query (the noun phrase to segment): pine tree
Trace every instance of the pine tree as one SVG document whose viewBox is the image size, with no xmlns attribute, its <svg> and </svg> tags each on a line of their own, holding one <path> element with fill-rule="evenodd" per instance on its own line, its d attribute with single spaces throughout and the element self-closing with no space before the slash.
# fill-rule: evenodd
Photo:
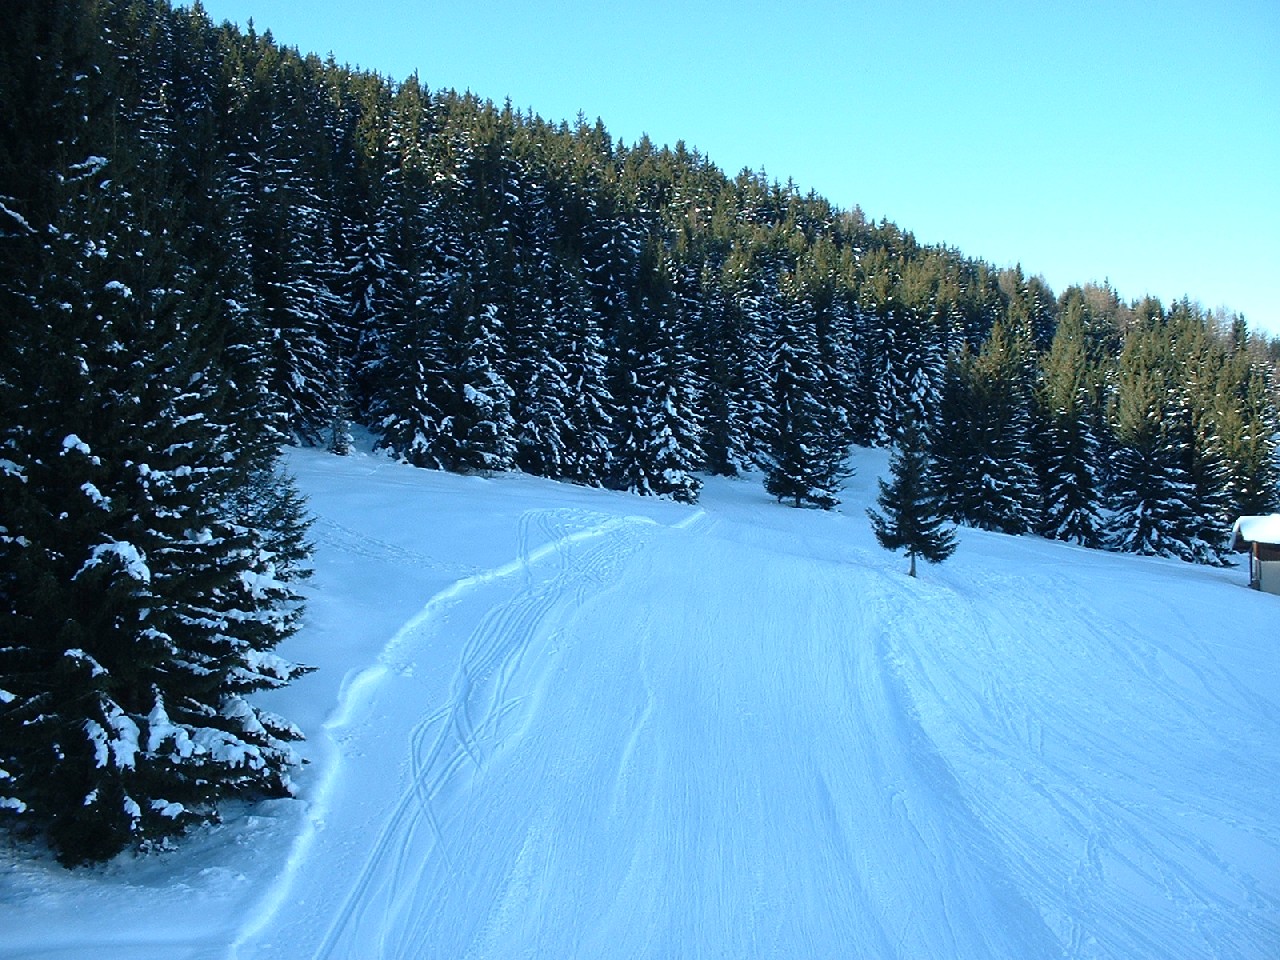
<svg viewBox="0 0 1280 960">
<path fill-rule="evenodd" d="M 1042 506 L 1036 529 L 1045 536 L 1091 547 L 1102 545 L 1100 446 L 1094 428 L 1094 411 L 1099 402 L 1100 376 L 1088 355 L 1083 301 L 1076 301 L 1063 312 L 1050 349 L 1044 358 L 1037 390 L 1037 427 L 1034 443 Z"/>
<path fill-rule="evenodd" d="M 231 173 L 224 188 L 236 212 L 236 236 L 251 278 L 255 309 L 260 311 L 270 350 L 269 382 L 285 418 L 287 431 L 300 442 L 317 445 L 326 442 L 346 373 L 345 364 L 350 352 L 342 319 L 344 306 L 333 290 L 341 284 L 333 243 L 338 218 L 326 190 L 328 150 L 321 137 L 310 134 L 322 101 L 313 71 L 292 51 L 283 50 L 250 30 L 232 49 L 226 61 L 227 87 L 235 93 L 229 105 L 226 135 L 230 142 Z"/>
<path fill-rule="evenodd" d="M 982 350 L 976 356 L 963 349 L 949 365 L 934 442 L 939 479 L 952 519 L 981 528 L 1014 534 L 1027 532 L 1034 517 L 1035 477 L 1032 468 L 1031 443 L 1029 345 L 1026 339 L 998 320 Z"/>
<path fill-rule="evenodd" d="M 905 549 L 910 561 L 909 576 L 916 577 L 916 558 L 920 557 L 931 563 L 939 563 L 951 556 L 956 549 L 955 530 L 944 526 L 944 505 L 933 480 L 926 434 L 910 420 L 901 431 L 899 443 L 890 460 L 891 482 L 879 481 L 878 504 L 883 512 L 867 510 L 878 542 L 887 550 Z"/>
<path fill-rule="evenodd" d="M 477 304 L 472 298 L 468 280 L 464 279 L 455 288 L 443 334 L 446 365 L 437 385 L 441 392 L 440 406 L 444 415 L 438 440 L 446 469 L 456 472 L 494 473 L 509 470 L 515 463 L 515 424 L 510 412 L 512 390 L 501 374 L 502 342 L 497 310 L 493 304 Z"/>
<path fill-rule="evenodd" d="M 371 228 L 371 250 L 383 251 L 365 265 L 371 274 L 363 281 L 365 323 L 360 335 L 361 365 L 356 374 L 363 415 L 379 436 L 376 446 L 415 466 L 440 469 L 444 466 L 435 441 L 443 415 L 429 373 L 442 367 L 438 339 L 450 293 L 462 270 L 461 232 L 454 209 L 430 187 L 433 176 L 424 141 L 429 123 L 429 101 L 413 76 L 397 88 L 388 107 L 386 158 L 376 191 L 378 200 Z"/>
<path fill-rule="evenodd" d="M 758 404 L 754 399 L 756 385 L 763 382 L 763 376 L 755 359 L 755 328 L 736 299 L 725 292 L 721 278 L 705 267 L 698 283 L 703 304 L 700 328 L 696 332 L 703 384 L 703 436 L 701 441 L 709 473 L 733 477 L 750 467 L 755 446 L 752 430 Z"/>
<path fill-rule="evenodd" d="M 1211 564 L 1225 563 L 1227 477 L 1222 464 L 1197 419 L 1201 417 L 1194 395 L 1203 372 L 1197 353 L 1201 333 L 1198 322 L 1188 324 L 1186 317 L 1166 315 L 1158 301 L 1145 301 L 1140 307 L 1139 317 L 1127 333 L 1118 365 L 1112 418 L 1116 444 L 1111 457 L 1109 487 L 1112 512 L 1106 527 L 1113 549 Z"/>
<path fill-rule="evenodd" d="M 249 480 L 236 469 L 232 431 L 219 415 L 224 388 L 198 336 L 210 323 L 192 312 L 209 304 L 189 287 L 194 278 L 167 260 L 162 245 L 177 246 L 164 227 L 144 220 L 135 225 L 125 199 L 95 177 L 85 187 L 98 195 L 72 200 L 68 221 L 88 226 L 51 244 L 44 287 L 33 292 L 36 309 L 61 316 L 56 342 L 29 342 L 28 350 L 60 354 L 62 372 L 25 391 L 27 434 L 12 452 L 23 486 L 11 506 L 11 550 L 6 551 L 6 635 L 17 640 L 4 659 L 5 688 L 14 696 L 5 713 L 23 732 L 13 743 L 18 799 L 68 862 L 106 857 L 132 842 L 171 835 L 215 815 L 219 799 L 239 795 L 286 795 L 296 729 L 248 704 L 243 694 L 288 682 L 300 672 L 269 652 L 294 626 L 296 597 L 288 583 L 293 562 L 270 548 L 263 514 L 234 507 Z M 300 517 L 287 510 L 279 532 L 287 538 Z"/>
<path fill-rule="evenodd" d="M 781 319 L 770 374 L 772 390 L 771 404 L 766 413 L 768 445 L 763 461 L 766 491 L 781 501 L 789 501 L 796 507 L 808 504 L 828 510 L 840 503 L 837 494 L 840 482 L 849 475 L 846 468 L 847 452 L 839 414 L 823 404 L 824 385 L 820 382 L 811 304 L 795 300 Z"/>
<path fill-rule="evenodd" d="M 687 354 L 665 255 L 654 246 L 648 248 L 640 271 L 644 282 L 638 291 L 638 310 L 614 349 L 614 396 L 618 399 L 614 425 L 614 485 L 631 493 L 671 497 L 686 503 L 696 501 L 702 482 L 693 474 L 704 457 L 697 443 L 702 430 L 697 418 L 696 388 Z"/>
<path fill-rule="evenodd" d="M 562 262 L 547 270 L 549 289 L 531 334 L 530 366 L 522 409 L 516 418 L 520 426 L 517 436 L 518 462 L 521 468 L 538 475 L 589 485 L 600 485 L 609 474 L 611 466 L 610 439 L 612 399 L 608 392 L 604 347 L 585 286 L 571 264 Z"/>
<path fill-rule="evenodd" d="M 61 3 L 34 15 L 83 26 L 73 51 L 44 51 L 62 74 L 48 88 L 6 87 L 3 99 L 78 99 L 57 139 L 65 154 L 46 170 L 5 163 L 4 173 L 49 187 L 36 204 L 14 196 L 7 178 L 0 188 L 38 242 L 5 251 L 2 293 L 12 313 L 0 365 L 0 515 L 4 518 L 0 541 L 0 781 L 0 807 L 46 837 L 66 864 L 106 858 L 127 847 L 176 835 L 191 824 L 211 820 L 225 799 L 288 794 L 296 729 L 245 700 L 247 693 L 284 684 L 301 672 L 271 651 L 295 627 L 300 608 L 294 586 L 306 553 L 300 501 L 274 473 L 271 452 L 250 469 L 245 456 L 268 448 L 266 426 L 236 418 L 235 384 L 221 367 L 223 303 L 212 256 L 192 242 L 217 243 L 206 222 L 190 222 L 169 166 L 170 145 L 144 139 L 168 135 L 149 110 L 134 114 L 113 93 L 114 71 L 123 61 L 108 55 L 93 9 Z M 11 271 L 11 250 L 28 259 L 26 271 Z"/>
<path fill-rule="evenodd" d="M 768 435 L 767 414 L 771 404 L 770 366 L 778 317 L 783 311 L 778 281 L 783 266 L 767 249 L 762 238 L 757 235 L 733 249 L 721 272 L 726 301 L 721 329 L 713 332 L 715 344 L 710 353 L 722 370 L 709 376 L 709 390 L 723 390 L 724 423 L 707 422 L 707 429 L 725 433 L 725 439 L 714 443 L 708 458 L 714 471 L 720 459 L 724 468 L 740 472 L 760 463 L 767 454 Z M 713 418 L 717 412 L 708 406 L 708 416 Z"/>
<path fill-rule="evenodd" d="M 1227 519 L 1245 515 L 1262 515 L 1275 511 L 1280 504 L 1280 415 L 1277 411 L 1274 368 L 1256 358 L 1244 323 L 1236 318 L 1227 334 L 1216 339 L 1213 362 L 1206 374 L 1202 399 L 1205 442 L 1223 466 Z"/>
<path fill-rule="evenodd" d="M 946 342 L 940 331 L 933 330 L 930 320 L 933 310 L 932 294 L 923 289 L 916 291 L 920 303 L 908 303 L 902 298 L 906 292 L 898 266 L 885 250 L 863 259 L 864 280 L 860 290 L 863 346 L 859 371 L 864 381 L 856 388 L 860 401 L 855 423 L 857 439 L 877 446 L 890 443 L 905 419 L 928 420 L 936 406 L 945 368 Z M 927 281 L 913 277 L 917 287 L 927 285 Z"/>
</svg>

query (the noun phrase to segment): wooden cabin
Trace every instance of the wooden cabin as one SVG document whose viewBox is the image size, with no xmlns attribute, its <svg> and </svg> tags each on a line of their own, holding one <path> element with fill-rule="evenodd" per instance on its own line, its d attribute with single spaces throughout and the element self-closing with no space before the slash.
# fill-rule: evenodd
<svg viewBox="0 0 1280 960">
<path fill-rule="evenodd" d="M 1239 553 L 1248 553 L 1250 558 L 1250 587 L 1280 596 L 1280 513 L 1266 516 L 1241 516 L 1234 524 L 1231 537 L 1231 549 Z"/>
</svg>

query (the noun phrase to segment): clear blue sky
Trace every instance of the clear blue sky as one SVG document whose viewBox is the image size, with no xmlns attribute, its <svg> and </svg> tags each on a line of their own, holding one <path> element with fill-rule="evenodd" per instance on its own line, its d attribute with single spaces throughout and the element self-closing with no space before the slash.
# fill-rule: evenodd
<svg viewBox="0 0 1280 960">
<path fill-rule="evenodd" d="M 529 109 L 551 120 L 600 117 L 614 136 L 630 143 L 646 132 L 659 144 L 683 139 L 731 174 L 747 166 L 900 225 L 926 243 L 944 243 L 1001 266 L 1019 262 L 1060 292 L 1071 283 L 1109 279 L 1126 300 L 1151 292 L 1167 302 L 1187 294 L 1210 308 L 1225 306 L 1244 313 L 1252 327 L 1280 335 L 1280 0 L 949 1 L 945 0 L 770 2 L 763 0 L 647 0 L 643 3 L 590 0 L 364 0 L 205 0 L 209 16 L 271 30 L 278 41 L 402 79 L 414 70 L 430 88 L 454 87 Z"/>
</svg>

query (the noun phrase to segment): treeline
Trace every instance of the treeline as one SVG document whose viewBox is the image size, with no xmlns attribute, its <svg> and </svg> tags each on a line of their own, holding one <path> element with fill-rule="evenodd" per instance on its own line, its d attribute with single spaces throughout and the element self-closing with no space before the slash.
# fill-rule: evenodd
<svg viewBox="0 0 1280 960">
<path fill-rule="evenodd" d="M 296 674 L 267 651 L 293 627 L 305 549 L 301 504 L 274 467 L 284 441 L 349 450 L 351 424 L 367 426 L 388 454 L 418 466 L 473 472 L 510 471 L 694 501 L 703 475 L 763 468 L 769 492 L 794 505 L 834 506 L 849 444 L 889 445 L 907 423 L 927 428 L 947 511 L 966 524 L 1210 562 L 1221 560 L 1221 529 L 1234 512 L 1262 512 L 1276 505 L 1276 366 L 1280 348 L 1187 302 L 1124 304 L 1109 286 L 1074 287 L 1057 297 L 1040 278 L 994 267 L 747 170 L 730 177 L 693 149 L 615 142 L 601 121 L 549 122 L 527 111 L 327 62 L 160 0 L 19 0 L 0 59 L 0 231 L 4 337 L 0 373 L 0 576 L 6 629 L 0 652 L 0 806 L 51 832 L 68 859 L 101 855 L 216 814 L 216 798 L 241 791 L 286 789 L 289 726 L 246 705 L 242 695 Z M 236 748 L 201 746 L 224 734 Z"/>
<path fill-rule="evenodd" d="M 557 479 L 693 500 L 703 473 L 731 474 L 758 464 L 771 493 L 796 505 L 832 506 L 849 444 L 888 445 L 907 419 L 925 424 L 934 440 L 944 503 L 957 521 L 1010 532 L 1032 531 L 1094 545 L 1219 563 L 1223 528 L 1235 513 L 1271 510 L 1276 500 L 1275 344 L 1250 336 L 1240 319 L 1212 317 L 1191 302 L 1126 304 L 1107 286 L 1073 287 L 1057 297 L 1041 279 L 916 243 L 912 235 L 746 170 L 729 178 L 696 150 L 614 142 L 601 122 L 552 123 L 513 108 L 300 56 L 264 35 L 223 29 L 219 118 L 225 126 L 209 149 L 226 156 L 224 192 L 235 217 L 236 248 L 274 346 L 270 383 L 294 438 L 341 449 L 349 420 L 372 427 L 383 450 L 412 464 L 456 471 L 520 470 Z"/>
<path fill-rule="evenodd" d="M 1031 532 L 1084 545 L 1214 564 L 1225 563 L 1227 536 L 1234 516 L 1274 511 L 1280 496 L 1274 366 L 1263 344 L 1251 338 L 1239 318 L 1223 325 L 1184 299 L 1166 310 L 1152 298 L 1122 309 L 1109 290 L 1071 288 L 1060 300 L 1048 346 L 1037 347 L 1029 326 L 1014 316 L 998 319 L 980 349 L 961 348 L 948 361 L 932 433 L 938 480 L 950 515 L 958 522 L 1013 534 Z"/>
</svg>

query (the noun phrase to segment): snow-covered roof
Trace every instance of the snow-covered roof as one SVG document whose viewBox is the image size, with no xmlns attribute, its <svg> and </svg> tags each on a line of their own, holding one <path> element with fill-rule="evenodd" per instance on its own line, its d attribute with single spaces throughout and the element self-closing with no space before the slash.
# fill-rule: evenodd
<svg viewBox="0 0 1280 960">
<path fill-rule="evenodd" d="M 1233 548 L 1242 549 L 1244 543 L 1280 544 L 1280 514 L 1258 516 L 1243 516 L 1236 520 L 1232 530 L 1231 540 Z"/>
</svg>

